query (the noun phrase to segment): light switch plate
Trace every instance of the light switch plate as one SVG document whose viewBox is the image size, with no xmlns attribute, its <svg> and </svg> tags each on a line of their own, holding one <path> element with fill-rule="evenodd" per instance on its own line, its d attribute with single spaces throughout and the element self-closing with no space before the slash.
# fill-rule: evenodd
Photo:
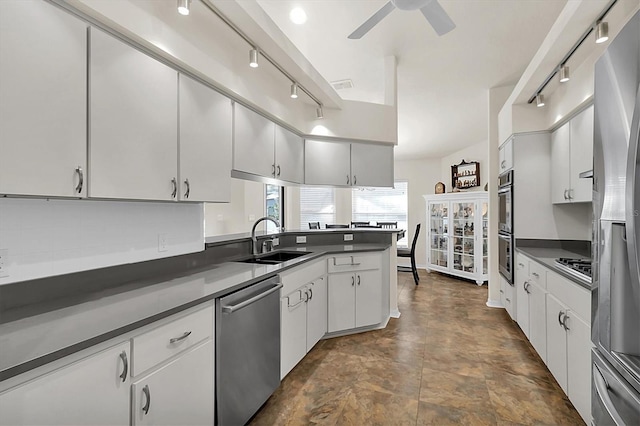
<svg viewBox="0 0 640 426">
<path fill-rule="evenodd" d="M 353 245 L 344 245 L 344 251 L 353 251 Z"/>
<path fill-rule="evenodd" d="M 10 276 L 8 268 L 8 258 L 9 250 L 7 249 L 0 249 L 0 278 L 6 278 Z"/>
<path fill-rule="evenodd" d="M 353 234 L 344 234 L 344 241 L 353 241 Z"/>
<path fill-rule="evenodd" d="M 280 242 L 279 244 L 279 238 L 276 237 L 272 239 L 272 243 L 274 247 L 279 246 Z"/>
<path fill-rule="evenodd" d="M 298 244 L 302 244 L 306 243 L 306 236 L 296 236 L 296 243 Z"/>
</svg>

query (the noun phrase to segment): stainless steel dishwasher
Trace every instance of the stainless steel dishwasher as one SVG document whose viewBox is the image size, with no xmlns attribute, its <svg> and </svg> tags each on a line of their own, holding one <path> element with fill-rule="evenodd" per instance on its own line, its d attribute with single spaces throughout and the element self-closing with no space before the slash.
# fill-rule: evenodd
<svg viewBox="0 0 640 426">
<path fill-rule="evenodd" d="M 218 425 L 225 426 L 245 425 L 280 384 L 280 289 L 282 285 L 276 276 L 216 300 L 216 400 Z"/>
</svg>

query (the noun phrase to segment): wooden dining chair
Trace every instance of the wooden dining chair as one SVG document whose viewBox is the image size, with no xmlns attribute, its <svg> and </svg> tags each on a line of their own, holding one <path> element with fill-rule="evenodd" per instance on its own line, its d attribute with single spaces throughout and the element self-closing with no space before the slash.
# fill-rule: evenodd
<svg viewBox="0 0 640 426">
<path fill-rule="evenodd" d="M 320 223 L 318 222 L 309 222 L 309 229 L 320 229 Z"/>
<path fill-rule="evenodd" d="M 326 229 L 339 228 L 349 228 L 349 225 L 339 224 L 326 224 L 325 227 Z"/>
<path fill-rule="evenodd" d="M 419 283 L 419 277 L 416 265 L 415 254 L 416 247 L 421 225 L 422 224 L 418 223 L 415 231 L 411 247 L 411 249 L 397 248 L 397 257 L 409 257 L 411 261 L 411 267 L 409 268 L 401 266 L 398 266 L 398 271 L 406 271 L 410 270 L 412 272 L 415 283 L 417 286 Z"/>
<path fill-rule="evenodd" d="M 352 221 L 351 223 L 351 227 L 354 228 L 371 227 L 370 222 L 356 221 Z"/>
<path fill-rule="evenodd" d="M 397 222 L 377 222 L 377 223 L 381 228 L 386 229 L 396 229 L 397 227 Z"/>
</svg>

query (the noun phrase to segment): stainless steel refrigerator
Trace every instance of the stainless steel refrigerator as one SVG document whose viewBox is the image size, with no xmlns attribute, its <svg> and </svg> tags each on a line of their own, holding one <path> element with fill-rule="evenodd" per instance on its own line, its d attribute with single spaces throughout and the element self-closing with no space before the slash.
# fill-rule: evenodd
<svg viewBox="0 0 640 426">
<path fill-rule="evenodd" d="M 610 44 L 595 66 L 595 119 L 594 142 L 593 209 L 594 224 L 593 229 L 592 340 L 594 345 L 592 356 L 592 412 L 594 425 L 640 425 L 640 148 L 640 12 L 638 12 Z"/>
</svg>

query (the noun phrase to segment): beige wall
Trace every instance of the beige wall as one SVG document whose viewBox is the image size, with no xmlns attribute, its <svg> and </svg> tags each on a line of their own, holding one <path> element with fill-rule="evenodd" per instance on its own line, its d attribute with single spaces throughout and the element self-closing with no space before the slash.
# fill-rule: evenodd
<svg viewBox="0 0 640 426">
<path fill-rule="evenodd" d="M 205 236 L 223 235 L 230 234 L 249 232 L 255 220 L 265 215 L 265 193 L 264 184 L 251 181 L 246 181 L 235 179 L 231 179 L 231 199 L 229 203 L 205 203 L 205 211 L 204 215 L 205 225 Z"/>
</svg>

